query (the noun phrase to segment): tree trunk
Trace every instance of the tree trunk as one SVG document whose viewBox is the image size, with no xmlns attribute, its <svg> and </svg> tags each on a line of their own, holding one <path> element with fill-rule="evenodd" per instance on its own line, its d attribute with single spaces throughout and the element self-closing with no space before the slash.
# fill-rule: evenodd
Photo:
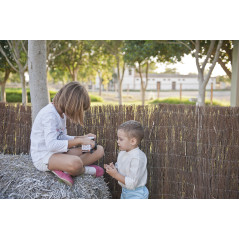
<svg viewBox="0 0 239 239">
<path fill-rule="evenodd" d="M 1 84 L 1 102 L 6 102 L 6 98 L 5 85 L 7 83 L 3 82 Z"/>
<path fill-rule="evenodd" d="M 118 93 L 119 101 L 119 105 L 122 105 L 122 82 L 120 79 L 118 82 Z"/>
<path fill-rule="evenodd" d="M 32 122 L 34 122 L 34 120 L 38 112 L 45 106 L 49 103 L 49 96 L 47 83 L 46 66 L 46 41 L 44 40 L 29 40 L 28 43 L 28 57 L 29 81 L 31 98 L 32 108 Z"/>
<path fill-rule="evenodd" d="M 28 101 L 27 99 L 26 84 L 25 80 L 24 71 L 22 70 L 20 70 L 19 73 L 21 81 L 22 89 L 22 104 L 25 105 L 26 105 Z"/>
<path fill-rule="evenodd" d="M 141 94 L 142 104 L 144 107 L 145 103 L 145 97 L 146 87 L 144 85 L 143 79 L 141 82 Z"/>
<path fill-rule="evenodd" d="M 77 81 L 78 79 L 78 69 L 74 69 L 73 72 L 73 81 Z"/>
<path fill-rule="evenodd" d="M 200 106 L 205 106 L 205 99 L 206 85 L 201 82 L 201 80 L 199 80 L 199 89 L 198 94 L 197 105 Z"/>
<path fill-rule="evenodd" d="M 10 71 L 7 67 L 5 70 L 5 74 L 3 82 L 1 84 L 1 100 L 2 102 L 6 102 L 6 97 L 5 86 L 10 74 Z"/>
<path fill-rule="evenodd" d="M 100 71 L 98 71 L 99 81 L 99 96 L 101 96 L 101 92 L 102 80 L 101 76 Z"/>
<path fill-rule="evenodd" d="M 218 62 L 223 69 L 224 71 L 231 80 L 232 74 L 232 72 L 227 68 L 225 63 L 224 63 L 219 57 Z"/>
<path fill-rule="evenodd" d="M 117 55 L 116 59 L 117 63 L 117 73 L 118 87 L 118 91 L 119 105 L 122 105 L 122 84 L 120 74 L 120 65 L 119 58 Z"/>
<path fill-rule="evenodd" d="M 197 68 L 198 70 L 198 77 L 199 87 L 197 105 L 200 106 L 205 106 L 205 96 L 206 86 L 209 80 L 213 70 L 219 57 L 220 49 L 222 45 L 223 41 L 221 39 L 219 42 L 216 49 L 211 66 L 210 65 L 209 70 L 205 77 L 204 75 L 204 71 L 210 57 L 212 53 L 215 42 L 216 41 L 211 41 L 209 49 L 207 53 L 206 59 L 203 62 L 201 66 L 199 62 L 199 57 L 200 41 L 198 40 L 196 40 L 195 44 L 196 48 L 195 55 Z"/>
</svg>

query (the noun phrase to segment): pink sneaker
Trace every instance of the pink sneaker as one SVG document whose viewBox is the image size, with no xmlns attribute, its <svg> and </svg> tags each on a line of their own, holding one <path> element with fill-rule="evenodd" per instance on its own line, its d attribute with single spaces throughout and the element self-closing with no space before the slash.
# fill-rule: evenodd
<svg viewBox="0 0 239 239">
<path fill-rule="evenodd" d="M 65 183 L 70 186 L 74 185 L 73 184 L 73 180 L 72 178 L 69 174 L 62 172 L 64 171 L 59 171 L 55 170 L 53 171 L 52 171 L 55 175 Z"/>
<path fill-rule="evenodd" d="M 99 166 L 95 165 L 88 165 L 88 167 L 93 167 L 97 170 L 96 171 L 95 177 L 101 177 L 104 173 L 104 169 Z"/>
</svg>

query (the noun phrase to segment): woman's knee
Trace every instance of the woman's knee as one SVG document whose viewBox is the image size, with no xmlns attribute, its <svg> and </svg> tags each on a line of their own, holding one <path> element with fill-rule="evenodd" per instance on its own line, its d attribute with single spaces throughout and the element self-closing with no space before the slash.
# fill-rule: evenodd
<svg viewBox="0 0 239 239">
<path fill-rule="evenodd" d="M 75 176 L 81 174 L 83 170 L 83 163 L 80 157 L 76 156 L 74 157 L 73 157 L 70 163 L 70 171 L 71 175 Z"/>
<path fill-rule="evenodd" d="M 104 155 L 104 149 L 101 145 L 97 145 L 97 150 L 96 151 L 99 156 L 99 158 L 103 157 Z"/>
</svg>

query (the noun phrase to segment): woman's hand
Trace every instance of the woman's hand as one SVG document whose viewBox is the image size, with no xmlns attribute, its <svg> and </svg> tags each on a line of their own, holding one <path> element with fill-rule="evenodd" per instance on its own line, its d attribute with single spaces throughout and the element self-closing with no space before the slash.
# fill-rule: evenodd
<svg viewBox="0 0 239 239">
<path fill-rule="evenodd" d="M 78 139 L 80 139 L 80 144 L 83 145 L 91 145 L 91 148 L 94 148 L 95 146 L 95 141 L 91 140 L 88 136 L 84 136 Z"/>
<path fill-rule="evenodd" d="M 94 139 L 96 139 L 96 135 L 91 133 L 89 133 L 86 135 L 84 136 L 90 137 L 94 137 Z"/>
</svg>

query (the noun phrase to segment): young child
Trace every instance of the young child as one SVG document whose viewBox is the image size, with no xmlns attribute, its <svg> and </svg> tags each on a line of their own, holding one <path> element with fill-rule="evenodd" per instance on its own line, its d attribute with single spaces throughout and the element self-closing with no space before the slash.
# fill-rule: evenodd
<svg viewBox="0 0 239 239">
<path fill-rule="evenodd" d="M 143 128 L 139 122 L 131 120 L 120 125 L 117 132 L 118 139 L 117 142 L 120 150 L 121 150 L 118 156 L 116 164 L 111 163 L 108 165 L 104 163 L 104 167 L 109 175 L 116 179 L 122 187 L 121 199 L 147 199 L 149 194 L 147 187 L 145 186 L 147 181 L 147 169 L 146 167 L 147 163 L 147 159 L 145 154 L 140 150 L 138 146 L 143 138 L 144 134 Z"/>
<path fill-rule="evenodd" d="M 36 117 L 32 127 L 31 136 L 31 143 L 30 150 L 33 163 L 36 168 L 41 171 L 51 171 L 59 178 L 67 184 L 71 186 L 73 185 L 73 180 L 71 176 L 76 176 L 84 173 L 93 175 L 97 177 L 102 176 L 104 172 L 103 168 L 92 164 L 104 156 L 104 151 L 102 146 L 98 145 L 96 149 L 92 154 L 88 153 L 83 154 L 81 148 L 73 148 L 74 146 L 83 145 L 90 145 L 93 149 L 95 146 L 95 142 L 89 138 L 90 136 L 96 138 L 95 134 L 89 134 L 82 136 L 68 136 L 66 128 L 66 117 L 75 123 L 83 124 L 84 111 L 90 108 L 90 98 L 85 88 L 79 82 L 70 82 L 61 88 L 55 96 L 52 103 L 49 104 L 40 110 Z"/>
</svg>

